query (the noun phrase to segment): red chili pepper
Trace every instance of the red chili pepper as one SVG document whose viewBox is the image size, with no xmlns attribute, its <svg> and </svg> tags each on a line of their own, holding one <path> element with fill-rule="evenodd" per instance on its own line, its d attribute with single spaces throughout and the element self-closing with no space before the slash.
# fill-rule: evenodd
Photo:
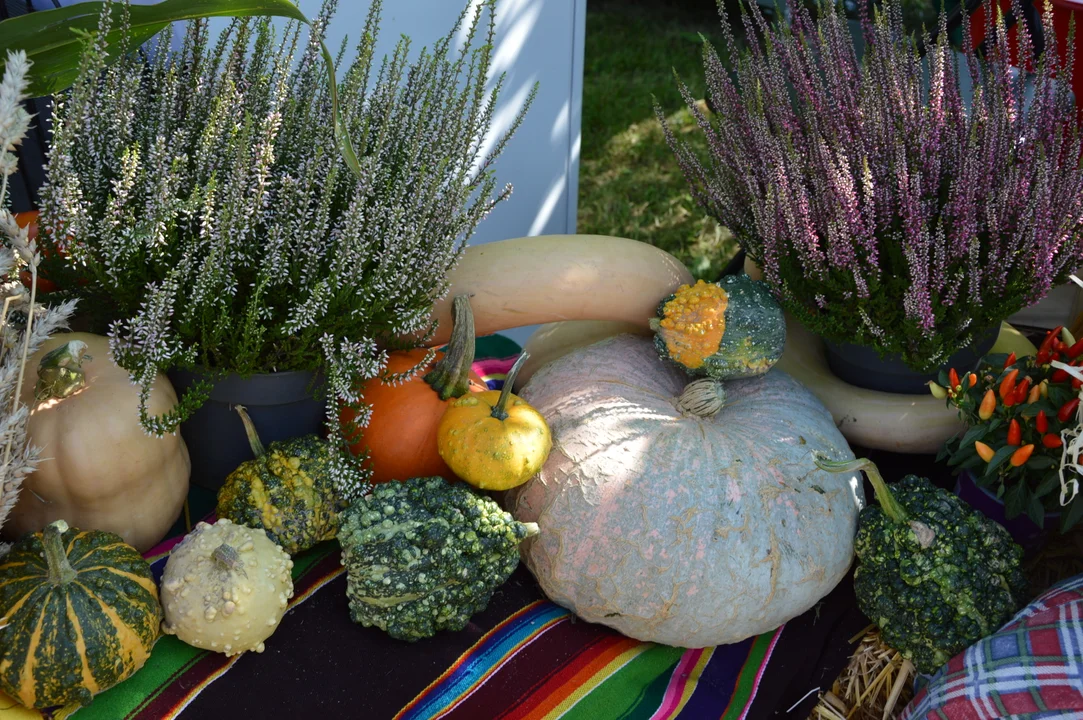
<svg viewBox="0 0 1083 720">
<path fill-rule="evenodd" d="M 1054 351 L 1052 354 L 1052 360 L 1061 360 L 1061 353 L 1059 352 Z"/>
<path fill-rule="evenodd" d="M 1048 419 L 1044 411 L 1038 411 L 1035 421 L 1035 426 L 1039 433 L 1045 434 L 1048 430 Z"/>
<path fill-rule="evenodd" d="M 1014 391 L 1017 377 L 1019 373 L 1019 368 L 1010 371 L 1001 382 L 999 392 L 1001 399 L 1008 403 Z"/>
<path fill-rule="evenodd" d="M 1056 369 L 1050 378 L 1051 382 L 1058 383 L 1064 382 L 1069 379 L 1069 375 L 1066 370 L 1060 369 Z"/>
<path fill-rule="evenodd" d="M 1021 427 L 1017 420 L 1013 418 L 1010 422 L 1007 434 L 1007 445 L 1018 446 L 1021 442 Z"/>
<path fill-rule="evenodd" d="M 1036 355 L 1036 363 L 1041 366 L 1048 364 L 1051 359 L 1051 352 L 1048 350 L 1039 350 Z"/>
<path fill-rule="evenodd" d="M 1065 354 L 1070 350 L 1070 346 L 1067 345 L 1067 343 L 1058 340 L 1055 345 L 1055 350 L 1060 353 Z"/>
<path fill-rule="evenodd" d="M 988 389 L 985 394 L 979 407 L 978 414 L 982 420 L 987 420 L 991 418 L 994 412 L 996 404 L 996 398 L 992 389 Z"/>
<path fill-rule="evenodd" d="M 1031 377 L 1026 377 L 1016 388 L 1013 395 L 1013 404 L 1023 404 L 1027 399 L 1030 388 L 1031 381 Z"/>
<path fill-rule="evenodd" d="M 1011 466 L 1018 467 L 1027 462 L 1033 452 L 1034 446 L 1032 443 L 1019 448 L 1013 453 L 1010 459 Z"/>
<path fill-rule="evenodd" d="M 1073 377 L 1071 383 L 1072 389 L 1079 390 L 1083 385 L 1083 380 Z"/>
<path fill-rule="evenodd" d="M 1074 416 L 1080 402 L 1080 398 L 1076 397 L 1064 403 L 1058 411 L 1058 419 L 1062 422 L 1067 422 L 1070 418 Z"/>
<path fill-rule="evenodd" d="M 1004 369 L 1006 369 L 1010 366 L 1015 363 L 1017 358 L 1015 352 L 1011 352 L 1005 361 L 1004 365 Z"/>
<path fill-rule="evenodd" d="M 1039 350 L 1044 350 L 1051 351 L 1053 348 L 1053 344 L 1059 337 L 1060 332 L 1063 328 L 1063 326 L 1059 326 L 1049 332 L 1040 345 Z"/>
<path fill-rule="evenodd" d="M 1064 444 L 1060 435 L 1050 433 L 1043 435 L 1042 440 L 1043 446 L 1050 449 L 1055 449 L 1060 447 Z"/>
<path fill-rule="evenodd" d="M 949 389 L 954 390 L 961 385 L 959 376 L 957 372 L 953 367 L 949 371 Z"/>
<path fill-rule="evenodd" d="M 1069 349 L 1067 353 L 1069 358 L 1073 359 L 1073 360 L 1083 354 L 1083 339 L 1080 339 L 1073 344 Z"/>
</svg>

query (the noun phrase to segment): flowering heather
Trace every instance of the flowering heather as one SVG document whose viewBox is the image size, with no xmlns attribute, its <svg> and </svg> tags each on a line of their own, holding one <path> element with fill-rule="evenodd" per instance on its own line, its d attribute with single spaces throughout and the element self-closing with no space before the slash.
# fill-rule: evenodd
<svg viewBox="0 0 1083 720">
<path fill-rule="evenodd" d="M 155 374 L 178 366 L 239 374 L 319 368 L 328 379 L 328 425 L 339 438 L 339 408 L 359 401 L 354 387 L 381 372 L 400 335 L 427 336 L 432 303 L 448 291 L 447 274 L 478 224 L 512 189 L 497 187 L 491 166 L 527 110 L 525 106 L 488 151 L 485 144 L 503 78 L 487 91 L 495 23 L 490 0 L 464 11 L 449 34 L 410 63 L 408 38 L 401 39 L 391 57 L 373 60 L 381 3 L 373 3 L 350 65 L 340 70 L 339 103 L 364 171 L 361 181 L 348 169 L 335 145 L 330 89 L 320 58 L 320 40 L 338 0 L 326 0 L 306 44 L 296 23 L 279 38 L 269 19 L 238 20 L 215 42 L 205 22 L 190 23 L 179 53 L 170 53 L 171 30 L 160 36 L 148 60 L 136 54 L 109 65 L 101 39 L 87 46 L 79 80 L 58 105 L 42 211 L 43 231 L 60 251 L 46 268 L 50 278 L 80 297 L 109 335 L 114 358 L 142 388 L 141 420 L 149 433 L 170 433 L 206 399 L 207 385 L 189 392 L 167 416 L 149 417 L 145 406 Z M 339 478 L 347 494 L 359 488 L 361 468 L 340 451 Z M 460 29 L 467 38 L 459 51 L 453 46 Z"/>
<path fill-rule="evenodd" d="M 998 38 L 981 60 L 968 45 L 961 62 L 950 45 L 943 14 L 937 41 L 920 39 L 928 54 L 921 59 L 918 41 L 905 34 L 898 0 L 887 0 L 875 19 L 862 18 L 867 49 L 859 64 L 842 11 L 826 7 L 816 21 L 797 3 L 792 28 L 768 27 L 754 3 L 743 19 L 747 37 L 764 39 L 741 51 L 724 16 L 721 24 L 736 66 L 731 73 L 708 44 L 703 48 L 707 85 L 716 115 L 699 110 L 686 85 L 680 87 L 708 142 L 710 157 L 701 159 L 666 126 L 666 135 L 699 204 L 737 236 L 786 308 L 812 330 L 830 340 L 874 346 L 884 353 L 898 353 L 914 369 L 932 369 L 1010 314 L 1038 300 L 1079 266 L 1083 255 L 1083 170 L 1079 130 L 1069 92 L 1075 39 L 1069 39 L 1066 58 L 1058 59 L 1053 42 L 1036 62 L 1033 93 L 1024 93 L 1024 76 L 1010 68 L 1007 34 L 1002 26 L 986 26 L 986 36 Z M 1017 50 L 1023 65 L 1034 59 L 1029 34 L 1020 27 Z M 975 93 L 969 105 L 961 97 L 960 81 L 969 77 Z M 1048 39 L 1055 36 L 1048 4 L 1043 22 Z M 995 16 L 987 2 L 985 17 Z M 971 37 L 965 21 L 962 36 Z"/>
</svg>

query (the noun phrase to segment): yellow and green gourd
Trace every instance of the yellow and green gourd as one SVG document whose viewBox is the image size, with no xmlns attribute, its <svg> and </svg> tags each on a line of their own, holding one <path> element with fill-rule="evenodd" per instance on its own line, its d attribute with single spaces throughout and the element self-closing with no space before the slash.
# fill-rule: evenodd
<svg viewBox="0 0 1083 720">
<path fill-rule="evenodd" d="M 437 448 L 441 457 L 459 478 L 479 489 L 496 491 L 507 490 L 526 482 L 543 467 L 552 447 L 550 430 L 543 416 L 526 401 L 510 392 L 520 369 L 529 356 L 524 352 L 508 372 L 502 390 L 470 393 L 453 401 L 445 412 L 437 431 Z"/>
<path fill-rule="evenodd" d="M 682 285 L 675 293 L 660 301 L 657 318 L 652 319 L 651 327 L 655 332 L 655 344 L 662 356 L 694 376 L 703 376 L 724 380 L 752 377 L 766 373 L 780 358 L 785 347 L 786 329 L 783 311 L 766 286 L 744 274 L 726 276 L 714 284 L 701 280 L 693 285 Z"/>
<path fill-rule="evenodd" d="M 255 459 L 243 463 L 227 477 L 219 491 L 216 512 L 217 516 L 245 526 L 264 529 L 271 540 L 292 555 L 308 549 L 322 541 L 333 539 L 337 533 L 339 511 L 344 507 L 334 490 L 330 473 L 331 451 L 327 443 L 314 435 L 270 443 L 265 449 L 254 425 L 242 406 L 235 407 L 243 422 Z"/>
<path fill-rule="evenodd" d="M 160 634 L 162 610 L 149 564 L 135 549 L 111 532 L 77 530 L 60 520 L 18 541 L 0 563 L 0 689 L 26 707 L 34 708 L 89 704 L 93 696 L 127 679 L 143 666 Z"/>
</svg>

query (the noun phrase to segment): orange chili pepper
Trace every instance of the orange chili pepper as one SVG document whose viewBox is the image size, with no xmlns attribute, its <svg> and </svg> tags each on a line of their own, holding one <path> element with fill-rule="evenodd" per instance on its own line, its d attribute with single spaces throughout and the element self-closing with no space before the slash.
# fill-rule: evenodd
<svg viewBox="0 0 1083 720">
<path fill-rule="evenodd" d="M 1029 460 L 1034 448 L 1034 444 L 1028 444 L 1018 449 L 1011 455 L 1010 462 L 1013 467 L 1018 467 L 1024 464 Z"/>
<path fill-rule="evenodd" d="M 978 414 L 982 420 L 987 420 L 991 418 L 995 410 L 996 404 L 996 398 L 992 389 L 988 389 L 985 394 L 979 407 Z"/>
<path fill-rule="evenodd" d="M 1012 370 L 1005 376 L 1000 385 L 999 392 L 1000 398 L 1007 403 L 1012 396 L 1015 388 L 1016 380 L 1020 370 L 1017 368 Z"/>
<path fill-rule="evenodd" d="M 1036 402 L 1040 399 L 1041 393 L 1041 385 L 1037 385 L 1032 387 L 1026 400 L 1027 404 L 1031 404 Z"/>
<path fill-rule="evenodd" d="M 1014 418 L 1010 420 L 1007 436 L 1007 444 L 1013 446 L 1019 445 L 1021 441 L 1021 427 L 1018 421 Z"/>
<path fill-rule="evenodd" d="M 977 381 L 977 376 L 973 373 L 968 373 L 967 376 L 969 379 L 969 387 L 972 388 L 976 385 Z"/>
<path fill-rule="evenodd" d="M 1061 447 L 1063 443 L 1061 435 L 1049 433 L 1042 436 L 1042 443 L 1045 448 L 1054 449 Z"/>
<path fill-rule="evenodd" d="M 975 441 L 974 445 L 977 453 L 981 459 L 987 463 L 991 461 L 995 453 L 993 449 L 988 445 L 980 441 Z"/>
<path fill-rule="evenodd" d="M 949 389 L 954 390 L 961 386 L 960 379 L 955 369 L 951 368 L 949 371 Z"/>
</svg>

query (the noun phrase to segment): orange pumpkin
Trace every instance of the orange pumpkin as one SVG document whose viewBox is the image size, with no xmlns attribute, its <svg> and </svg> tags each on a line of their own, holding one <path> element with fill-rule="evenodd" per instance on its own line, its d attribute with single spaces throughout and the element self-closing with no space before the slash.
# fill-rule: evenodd
<svg viewBox="0 0 1083 720">
<path fill-rule="evenodd" d="M 440 455 L 437 446 L 437 431 L 441 420 L 450 403 L 468 392 L 481 392 L 488 389 L 483 380 L 470 369 L 474 355 L 474 325 L 468 297 L 462 294 L 454 299 L 453 336 L 442 357 L 404 383 L 390 384 L 384 378 L 410 371 L 423 361 L 428 351 L 424 349 L 391 353 L 384 377 L 371 379 L 360 388 L 361 398 L 372 410 L 367 427 L 351 428 L 359 414 L 356 408 L 348 407 L 339 415 L 351 441 L 351 451 L 356 455 L 368 451 L 368 463 L 373 473 L 371 480 L 376 483 L 430 476 L 455 477 Z"/>
</svg>

